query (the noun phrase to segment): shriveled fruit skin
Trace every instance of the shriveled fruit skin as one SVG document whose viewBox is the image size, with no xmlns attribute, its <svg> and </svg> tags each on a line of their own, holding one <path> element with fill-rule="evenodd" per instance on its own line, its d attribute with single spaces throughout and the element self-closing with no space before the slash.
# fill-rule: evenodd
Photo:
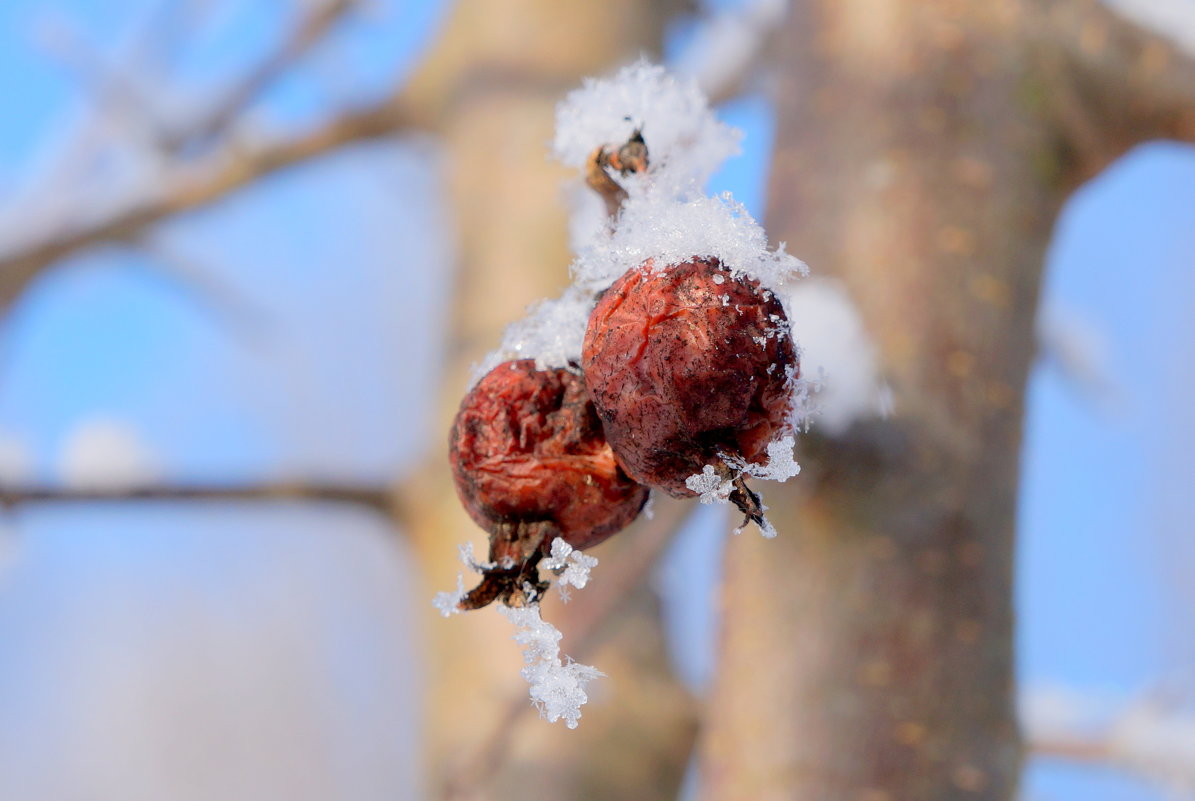
<svg viewBox="0 0 1195 801">
<path fill-rule="evenodd" d="M 693 497 L 684 481 L 708 464 L 722 464 L 721 453 L 757 463 L 766 462 L 768 443 L 784 432 L 789 411 L 790 379 L 797 376 L 797 360 L 784 309 L 775 296 L 750 279 L 736 279 L 715 259 L 696 259 L 657 272 L 649 262 L 624 274 L 603 295 L 590 316 L 581 359 L 585 381 L 620 464 L 631 478 L 677 497 Z"/>
<path fill-rule="evenodd" d="M 542 550 L 547 551 L 555 535 L 579 550 L 598 544 L 630 523 L 644 506 L 650 490 L 632 481 L 618 466 L 581 378 L 566 369 L 537 370 L 533 359 L 501 363 L 478 382 L 463 400 L 450 434 L 450 460 L 458 495 L 473 520 L 491 535 L 491 558 L 509 557 L 520 563 L 528 555 L 507 550 L 525 544 L 534 531 L 532 550 L 544 531 Z"/>
</svg>

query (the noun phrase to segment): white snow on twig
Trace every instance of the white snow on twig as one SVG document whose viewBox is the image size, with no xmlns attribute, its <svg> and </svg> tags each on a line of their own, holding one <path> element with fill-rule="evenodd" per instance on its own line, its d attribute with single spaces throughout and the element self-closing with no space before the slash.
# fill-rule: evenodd
<svg viewBox="0 0 1195 801">
<path fill-rule="evenodd" d="M 449 617 L 460 613 L 459 604 L 466 594 L 463 578 L 463 574 L 457 573 L 457 588 L 453 591 L 443 591 L 436 593 L 432 603 L 440 612 L 443 617 Z"/>
<path fill-rule="evenodd" d="M 1022 691 L 1019 703 L 1021 722 L 1031 749 L 1045 756 L 1064 756 L 1074 752 L 1138 774 L 1178 794 L 1189 794 L 1195 791 L 1195 718 L 1189 698 L 1176 698 L 1170 693 L 1143 693 L 1134 697 L 1120 698 L 1058 686 L 1037 686 Z"/>
<path fill-rule="evenodd" d="M 638 129 L 647 143 L 652 185 L 674 191 L 683 190 L 695 183 L 703 183 L 727 158 L 738 153 L 742 132 L 719 120 L 711 110 L 705 97 L 692 80 L 678 79 L 662 67 L 640 60 L 607 79 L 586 79 L 581 88 L 570 93 L 557 107 L 554 149 L 556 156 L 567 165 L 581 169 L 591 152 L 601 146 L 617 147 L 627 141 Z"/>
<path fill-rule="evenodd" d="M 460 613 L 459 604 L 466 594 L 463 574 L 458 573 L 456 590 L 437 592 L 433 600 L 433 605 L 441 612 L 442 616 L 447 617 Z M 481 562 L 476 558 L 472 541 L 458 545 L 458 557 L 464 566 L 472 572 L 479 573 L 495 567 L 495 562 Z"/>
</svg>

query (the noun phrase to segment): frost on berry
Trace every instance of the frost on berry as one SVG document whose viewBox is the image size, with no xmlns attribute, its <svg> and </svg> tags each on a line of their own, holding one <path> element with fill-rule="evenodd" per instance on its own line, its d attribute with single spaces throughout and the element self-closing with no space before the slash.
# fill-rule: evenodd
<svg viewBox="0 0 1195 801">
<path fill-rule="evenodd" d="M 470 517 L 489 534 L 489 565 L 478 565 L 485 578 L 480 585 L 459 601 L 462 608 L 477 608 L 497 599 L 506 601 L 527 582 L 540 593 L 537 566 L 557 538 L 572 548 L 583 549 L 597 544 L 632 522 L 646 501 L 649 491 L 628 478 L 616 461 L 581 379 L 567 369 L 538 370 L 531 359 L 500 363 L 474 386 L 462 403 L 450 435 L 450 460 L 458 494 Z"/>
<path fill-rule="evenodd" d="M 650 261 L 624 274 L 603 296 L 591 315 L 583 349 L 583 373 L 610 443 L 627 474 L 640 483 L 659 488 L 676 497 L 726 497 L 763 526 L 762 504 L 743 482 L 742 472 L 763 471 L 778 451 L 768 449 L 787 435 L 791 408 L 791 382 L 798 373 L 797 356 L 781 302 L 752 279 L 735 275 L 717 260 L 697 258 L 666 269 L 656 269 Z"/>
</svg>

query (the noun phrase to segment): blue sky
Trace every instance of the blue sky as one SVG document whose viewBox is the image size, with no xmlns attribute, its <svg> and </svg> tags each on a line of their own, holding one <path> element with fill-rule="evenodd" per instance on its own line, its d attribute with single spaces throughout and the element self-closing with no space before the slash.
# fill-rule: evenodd
<svg viewBox="0 0 1195 801">
<path fill-rule="evenodd" d="M 38 282 L 5 322 L 0 350 L 0 426 L 28 445 L 38 477 L 52 479 L 65 438 L 81 420 L 106 415 L 133 423 L 169 478 L 250 480 L 291 474 L 380 479 L 402 471 L 422 447 L 438 368 L 438 327 L 448 290 L 453 250 L 422 233 L 447 227 L 431 149 L 417 142 L 375 144 L 269 180 L 226 203 L 162 229 L 162 250 L 217 282 L 222 300 L 197 298 L 192 285 L 154 253 L 117 247 L 75 258 Z M 1133 694 L 1159 678 L 1195 674 L 1190 597 L 1182 590 L 1195 563 L 1189 493 L 1195 449 L 1192 310 L 1195 306 L 1195 148 L 1156 143 L 1139 149 L 1082 190 L 1066 209 L 1051 251 L 1043 297 L 1080 317 L 1100 336 L 1112 394 L 1095 399 L 1046 363 L 1035 369 L 1029 392 L 1018 557 L 1019 671 L 1027 683 L 1055 682 L 1110 695 Z M 227 537 L 203 538 L 212 518 L 192 509 L 171 513 L 115 510 L 35 511 L 17 521 L 30 545 L 1 600 L 0 641 L 20 628 L 24 649 L 50 648 L 56 626 L 88 625 L 82 595 L 62 601 L 73 613 L 47 617 L 47 589 L 73 586 L 81 570 L 119 581 L 104 566 L 120 562 L 146 581 L 167 570 L 182 597 L 212 587 L 233 547 Z M 154 3 L 131 0 L 7 0 L 0 9 L 0 198 L 20 189 L 46 161 L 80 112 L 81 81 L 30 42 L 65 19 L 106 59 L 127 51 L 136 19 L 148 19 Z M 273 87 L 258 113 L 273 126 L 306 122 L 329 102 L 352 103 L 377 94 L 414 64 L 444 15 L 437 2 L 394 2 L 344 29 L 297 73 Z M 172 79 L 187 92 L 210 97 L 267 42 L 286 3 L 211 3 L 209 16 L 173 35 L 187 43 Z M 772 118 L 765 100 L 750 96 L 724 108 L 725 117 L 746 131 L 745 152 L 713 180 L 762 217 Z M 1149 800 L 1159 796 L 1137 781 L 1086 768 L 1035 764 L 1027 786 L 1032 799 Z M 673 617 L 688 680 L 700 685 L 709 670 L 713 611 L 692 609 Z M 715 515 L 682 537 L 683 558 L 713 582 L 724 523 Z M 292 510 L 267 511 L 248 527 L 229 518 L 218 527 L 241 531 L 250 553 L 294 523 Z M 25 657 L 0 648 L 0 688 L 37 688 L 38 677 L 21 672 Z M 432 199 L 415 207 L 403 200 L 412 194 Z M 357 648 L 352 642 L 331 639 L 328 648 Z M 151 43 L 174 53 L 175 39 Z M 364 657 L 345 670 L 369 671 Z M 47 712 L 28 706 L 28 720 Z"/>
</svg>

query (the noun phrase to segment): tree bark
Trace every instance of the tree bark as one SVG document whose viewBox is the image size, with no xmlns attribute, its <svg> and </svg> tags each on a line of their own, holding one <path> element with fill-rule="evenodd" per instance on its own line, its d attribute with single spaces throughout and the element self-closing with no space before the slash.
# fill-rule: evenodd
<svg viewBox="0 0 1195 801">
<path fill-rule="evenodd" d="M 580 178 L 549 159 L 555 105 L 586 76 L 604 74 L 658 45 L 663 24 L 673 13 L 668 3 L 590 2 L 578 0 L 474 0 L 458 4 L 437 46 L 403 96 L 430 120 L 446 146 L 446 166 L 461 248 L 448 336 L 448 362 L 437 429 L 446 435 L 475 363 L 499 343 L 502 329 L 522 316 L 530 302 L 557 295 L 569 283 L 565 184 Z M 427 606 L 426 630 L 434 647 L 429 685 L 428 722 L 432 789 L 451 785 L 453 797 L 541 799 L 674 798 L 694 736 L 695 714 L 692 702 L 670 673 L 651 590 L 644 587 L 622 617 L 615 641 L 588 658 L 610 676 L 591 686 L 591 700 L 576 731 L 532 719 L 509 729 L 508 761 L 481 786 L 462 789 L 452 778 L 493 729 L 513 693 L 527 693 L 519 672 L 523 662 L 509 624 L 491 609 L 442 620 Z M 455 495 L 444 451 L 432 453 L 425 470 L 402 488 L 412 536 L 428 583 L 427 594 L 455 586 L 457 543 L 471 541 L 481 546 L 485 535 L 465 516 Z M 562 653 L 570 654 L 569 607 L 544 609 L 564 633 Z M 594 550 L 605 562 L 635 531 L 631 530 Z M 598 567 L 593 581 L 602 582 L 602 566 Z"/>
<path fill-rule="evenodd" d="M 730 544 L 723 602 L 722 660 L 702 736 L 705 799 L 850 799 L 890 801 L 970 798 L 1006 801 L 1016 794 L 1021 754 L 1013 704 L 1012 567 L 1023 391 L 1034 348 L 1034 316 L 1045 250 L 1058 212 L 1070 192 L 1138 142 L 1164 137 L 1195 140 L 1195 60 L 1094 0 L 1036 0 L 983 4 L 936 0 L 805 0 L 789 23 L 779 67 L 778 133 L 770 196 L 770 232 L 808 260 L 815 272 L 843 280 L 870 326 L 895 397 L 895 414 L 885 420 L 860 422 L 840 438 L 802 437 L 804 473 L 787 487 L 766 493 L 782 537 L 775 541 L 741 540 Z"/>
<path fill-rule="evenodd" d="M 1073 147 L 1045 120 L 1034 91 L 1043 82 L 1030 55 L 1024 10 L 1014 3 L 968 4 L 919 0 L 809 0 L 790 21 L 778 95 L 778 137 L 770 192 L 769 231 L 808 261 L 815 273 L 843 280 L 873 333 L 897 409 L 888 420 L 858 424 L 838 440 L 813 435 L 800 439 L 805 472 L 787 486 L 765 491 L 782 537 L 769 543 L 749 538 L 730 543 L 723 607 L 722 660 L 704 735 L 705 799 L 1010 799 L 1017 784 L 1021 752 L 1013 706 L 1012 557 L 1023 391 L 1034 345 L 1034 317 L 1043 256 L 1056 214 L 1078 176 Z"/>
</svg>

